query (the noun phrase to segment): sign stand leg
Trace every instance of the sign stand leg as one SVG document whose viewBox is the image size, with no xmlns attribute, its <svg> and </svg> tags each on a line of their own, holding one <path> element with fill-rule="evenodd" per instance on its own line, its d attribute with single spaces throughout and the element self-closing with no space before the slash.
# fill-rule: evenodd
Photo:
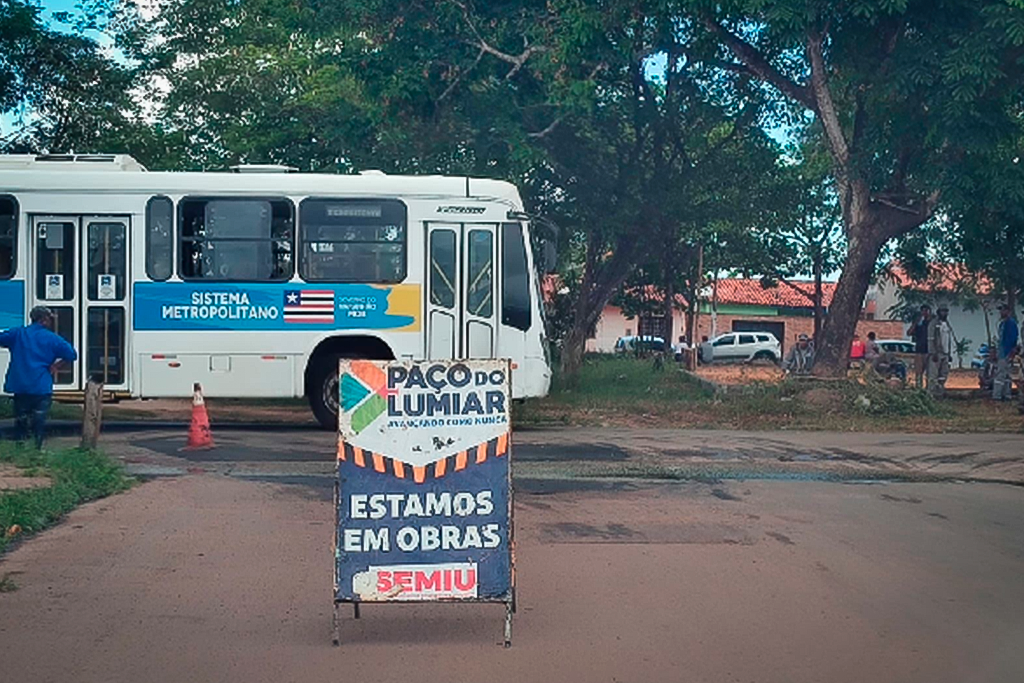
<svg viewBox="0 0 1024 683">
<path fill-rule="evenodd" d="M 511 600 L 506 603 L 506 612 L 504 630 L 504 648 L 511 648 L 512 626 L 513 604 Z"/>
<path fill-rule="evenodd" d="M 333 616 L 332 621 L 332 645 L 336 647 L 340 645 L 340 629 L 339 606 L 339 602 L 334 602 Z"/>
<path fill-rule="evenodd" d="M 356 619 L 360 619 L 360 603 L 358 602 L 353 602 L 354 612 L 354 618 Z"/>
</svg>

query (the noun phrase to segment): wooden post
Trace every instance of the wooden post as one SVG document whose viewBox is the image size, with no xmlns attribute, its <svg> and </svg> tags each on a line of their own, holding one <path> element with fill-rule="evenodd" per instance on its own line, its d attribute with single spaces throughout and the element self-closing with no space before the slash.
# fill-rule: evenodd
<svg viewBox="0 0 1024 683">
<path fill-rule="evenodd" d="M 101 428 L 102 414 L 102 400 L 103 382 L 94 377 L 88 380 L 85 390 L 81 443 L 80 448 L 89 450 L 96 449 Z"/>
<path fill-rule="evenodd" d="M 698 247 L 698 259 L 697 274 L 694 300 L 691 304 L 690 342 L 691 352 L 688 357 L 686 366 L 689 371 L 694 372 L 697 370 L 697 363 L 700 346 L 699 336 L 700 292 L 703 286 L 704 252 L 704 247 L 701 243 Z"/>
</svg>

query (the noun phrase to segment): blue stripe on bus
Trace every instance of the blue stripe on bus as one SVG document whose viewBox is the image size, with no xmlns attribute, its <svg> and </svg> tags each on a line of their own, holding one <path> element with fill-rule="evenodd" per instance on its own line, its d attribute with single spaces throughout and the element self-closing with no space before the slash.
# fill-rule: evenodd
<svg viewBox="0 0 1024 683">
<path fill-rule="evenodd" d="M 25 324 L 25 311 L 24 307 L 25 299 L 24 282 L 19 280 L 5 280 L 0 282 L 0 331 Z"/>
<path fill-rule="evenodd" d="M 388 302 L 394 290 L 415 287 L 418 296 L 418 285 L 374 286 L 362 284 L 256 283 L 218 283 L 169 282 L 165 283 L 135 283 L 134 288 L 134 330 L 141 331 L 282 331 L 349 329 L 416 329 L 418 305 L 414 308 L 408 305 L 413 299 L 407 294 Z"/>
</svg>

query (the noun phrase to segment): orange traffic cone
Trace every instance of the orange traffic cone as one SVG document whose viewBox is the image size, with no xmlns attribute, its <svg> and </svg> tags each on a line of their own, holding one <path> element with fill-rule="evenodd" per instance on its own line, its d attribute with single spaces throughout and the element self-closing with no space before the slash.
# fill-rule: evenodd
<svg viewBox="0 0 1024 683">
<path fill-rule="evenodd" d="M 187 444 L 180 450 L 184 451 L 214 449 L 209 420 L 200 384 L 195 382 L 194 387 L 192 412 Z"/>
</svg>

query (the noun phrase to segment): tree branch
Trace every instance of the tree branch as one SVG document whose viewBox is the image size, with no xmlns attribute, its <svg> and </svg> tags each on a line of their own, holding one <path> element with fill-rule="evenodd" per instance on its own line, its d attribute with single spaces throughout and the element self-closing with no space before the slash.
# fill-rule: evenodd
<svg viewBox="0 0 1024 683">
<path fill-rule="evenodd" d="M 808 33 L 807 50 L 811 67 L 811 90 L 815 104 L 814 108 L 823 125 L 832 155 L 844 176 L 849 168 L 850 152 L 830 90 L 822 49 L 823 35 Z"/>
<path fill-rule="evenodd" d="M 563 114 L 554 119 L 549 125 L 540 131 L 527 133 L 527 137 L 536 139 L 540 139 L 545 137 L 552 133 L 561 123 L 565 119 L 565 115 Z"/>
<path fill-rule="evenodd" d="M 449 0 L 460 8 L 467 24 L 474 36 L 474 40 L 465 42 L 476 47 L 481 51 L 496 57 L 505 62 L 512 64 L 513 68 L 504 76 L 506 80 L 511 79 L 525 64 L 532 55 L 549 51 L 548 46 L 538 45 L 527 45 L 523 51 L 517 55 L 507 53 L 496 48 L 486 41 L 477 28 L 472 18 L 468 4 L 459 0 Z"/>
<path fill-rule="evenodd" d="M 746 67 L 749 72 L 757 78 L 774 86 L 784 94 L 812 110 L 817 110 L 817 104 L 810 89 L 805 85 L 800 85 L 786 76 L 772 65 L 763 54 L 752 45 L 740 38 L 711 18 L 704 18 L 703 23 Z"/>
<path fill-rule="evenodd" d="M 479 64 L 486 52 L 485 50 L 480 49 L 473 63 L 464 71 L 460 71 L 456 77 L 447 87 L 442 94 L 438 97 L 437 102 L 439 103 L 446 99 L 454 90 L 460 82 L 465 74 L 472 71 Z"/>
</svg>

